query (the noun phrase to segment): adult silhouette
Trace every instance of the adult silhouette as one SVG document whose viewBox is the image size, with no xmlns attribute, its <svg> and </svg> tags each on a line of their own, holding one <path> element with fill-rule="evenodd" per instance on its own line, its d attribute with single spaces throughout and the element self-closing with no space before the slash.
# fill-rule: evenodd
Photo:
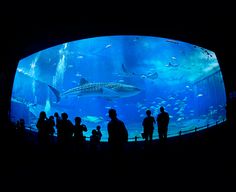
<svg viewBox="0 0 236 192">
<path fill-rule="evenodd" d="M 86 125 L 81 123 L 82 121 L 81 117 L 77 117 L 79 116 L 75 117 L 74 122 L 75 120 L 74 129 L 74 141 L 76 148 L 81 149 L 83 149 L 84 148 L 86 139 L 84 138 L 86 138 L 83 133 L 86 132 L 87 132 L 87 127 Z"/>
<path fill-rule="evenodd" d="M 124 123 L 124 122 L 117 118 L 117 114 L 115 109 L 109 109 L 109 116 L 111 120 L 109 121 L 107 126 L 108 134 L 108 142 L 110 145 L 111 149 L 115 156 L 116 155 L 119 155 L 124 152 L 123 151 L 125 146 L 124 146 L 128 141 L 128 132 Z"/>
<path fill-rule="evenodd" d="M 57 128 L 58 126 L 58 132 L 60 129 L 60 134 L 61 138 L 60 141 L 61 143 L 59 144 L 64 144 L 62 145 L 67 146 L 71 145 L 72 141 L 74 127 L 72 123 L 68 118 L 68 114 L 64 112 L 61 115 L 61 119 L 58 123 Z"/>
<path fill-rule="evenodd" d="M 54 138 L 55 128 L 54 128 L 56 124 L 55 123 L 54 116 L 52 115 L 50 115 L 48 119 L 48 126 L 50 139 L 50 143 L 53 144 L 54 144 Z"/>
<path fill-rule="evenodd" d="M 60 116 L 58 112 L 55 112 L 54 115 L 55 120 L 55 124 L 57 135 L 57 143 L 60 144 L 62 143 L 63 131 L 60 126 L 61 117 Z"/>
<path fill-rule="evenodd" d="M 25 126 L 25 121 L 22 117 L 18 122 L 17 120 L 16 133 L 18 138 L 20 142 L 24 142 L 25 140 L 26 129 Z"/>
<path fill-rule="evenodd" d="M 151 110 L 147 109 L 149 110 L 146 110 L 146 115 L 147 115 L 143 120 L 142 124 L 144 132 L 143 130 L 143 137 L 147 143 L 149 140 L 151 143 L 153 136 L 154 124 L 156 123 L 155 119 L 151 114 Z"/>
<path fill-rule="evenodd" d="M 96 126 L 96 131 L 99 138 L 99 142 L 100 142 L 102 137 L 101 126 L 99 125 Z"/>
<path fill-rule="evenodd" d="M 50 136 L 49 132 L 48 119 L 45 111 L 41 111 L 39 115 L 38 122 L 37 120 L 36 126 L 38 130 L 38 140 L 39 144 L 44 145 L 48 145 L 50 142 Z"/>
<path fill-rule="evenodd" d="M 160 142 L 166 141 L 167 137 L 168 130 L 169 118 L 169 114 L 165 111 L 163 106 L 160 107 L 160 112 L 157 116 L 157 122 L 158 130 L 159 138 Z"/>
</svg>

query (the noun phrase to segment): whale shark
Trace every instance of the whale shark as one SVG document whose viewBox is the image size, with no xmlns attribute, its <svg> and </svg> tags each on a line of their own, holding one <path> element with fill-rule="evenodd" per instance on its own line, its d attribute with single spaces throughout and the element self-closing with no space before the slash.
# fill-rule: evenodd
<svg viewBox="0 0 236 192">
<path fill-rule="evenodd" d="M 102 97 L 108 99 L 115 99 L 119 98 L 130 97 L 136 95 L 141 91 L 139 88 L 132 85 L 128 84 L 113 82 L 89 82 L 85 79 L 83 77 L 80 81 L 80 82 L 79 86 L 71 88 L 61 93 L 60 91 L 50 85 L 48 85 L 49 87 L 56 97 L 57 103 L 61 100 L 61 98 L 68 96 L 75 96 L 79 97 L 84 96 L 95 96 Z"/>
</svg>

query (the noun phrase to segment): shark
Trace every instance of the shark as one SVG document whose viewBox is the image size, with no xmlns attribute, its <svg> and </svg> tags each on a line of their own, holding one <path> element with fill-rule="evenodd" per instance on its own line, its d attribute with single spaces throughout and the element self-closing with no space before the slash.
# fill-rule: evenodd
<svg viewBox="0 0 236 192">
<path fill-rule="evenodd" d="M 56 97 L 56 103 L 60 102 L 61 98 L 68 96 L 75 96 L 79 97 L 84 96 L 95 96 L 102 97 L 108 99 L 115 99 L 119 98 L 130 97 L 139 94 L 141 91 L 141 89 L 135 86 L 128 84 L 113 82 L 89 82 L 84 78 L 83 77 L 80 81 L 79 86 L 74 87 L 67 90 L 63 92 L 61 92 L 55 88 L 50 85 L 48 85 L 49 87 Z"/>
</svg>

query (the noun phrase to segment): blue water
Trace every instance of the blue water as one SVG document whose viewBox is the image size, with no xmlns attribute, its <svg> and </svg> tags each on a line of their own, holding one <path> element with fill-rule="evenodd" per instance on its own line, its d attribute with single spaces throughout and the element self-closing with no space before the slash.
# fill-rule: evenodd
<svg viewBox="0 0 236 192">
<path fill-rule="evenodd" d="M 169 137 L 177 135 L 181 131 L 214 124 L 225 119 L 225 106 L 226 102 L 225 89 L 219 64 L 214 52 L 195 45 L 175 40 L 148 36 L 104 36 L 74 41 L 66 43 L 43 50 L 20 60 L 16 72 L 12 93 L 11 117 L 13 121 L 24 118 L 27 125 L 36 131 L 35 126 L 40 111 L 45 110 L 48 116 L 58 112 L 67 112 L 70 120 L 74 123 L 74 118 L 79 115 L 87 126 L 89 131 L 84 134 L 89 137 L 92 131 L 97 125 L 101 125 L 101 130 L 103 134 L 102 141 L 107 141 L 107 124 L 109 120 L 107 111 L 111 108 L 115 108 L 120 119 L 126 124 L 129 134 L 130 142 L 135 136 L 140 137 L 143 130 L 141 124 L 147 109 L 151 110 L 155 118 L 159 112 L 160 105 L 170 114 Z M 157 129 L 155 125 L 154 138 L 157 138 Z M 48 85 L 52 86 L 59 94 L 52 90 Z"/>
</svg>

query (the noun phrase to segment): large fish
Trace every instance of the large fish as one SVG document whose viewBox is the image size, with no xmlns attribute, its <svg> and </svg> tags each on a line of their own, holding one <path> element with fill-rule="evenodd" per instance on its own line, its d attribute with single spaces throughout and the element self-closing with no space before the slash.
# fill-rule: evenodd
<svg viewBox="0 0 236 192">
<path fill-rule="evenodd" d="M 79 97 L 82 96 L 98 96 L 103 97 L 107 99 L 120 98 L 133 96 L 137 94 L 141 91 L 140 89 L 132 85 L 120 83 L 112 82 L 99 82 L 91 83 L 86 80 L 82 78 L 79 86 L 69 89 L 64 92 L 60 93 L 57 89 L 49 85 L 48 85 L 52 91 L 55 95 L 58 103 L 63 97 L 74 95 Z"/>
</svg>

